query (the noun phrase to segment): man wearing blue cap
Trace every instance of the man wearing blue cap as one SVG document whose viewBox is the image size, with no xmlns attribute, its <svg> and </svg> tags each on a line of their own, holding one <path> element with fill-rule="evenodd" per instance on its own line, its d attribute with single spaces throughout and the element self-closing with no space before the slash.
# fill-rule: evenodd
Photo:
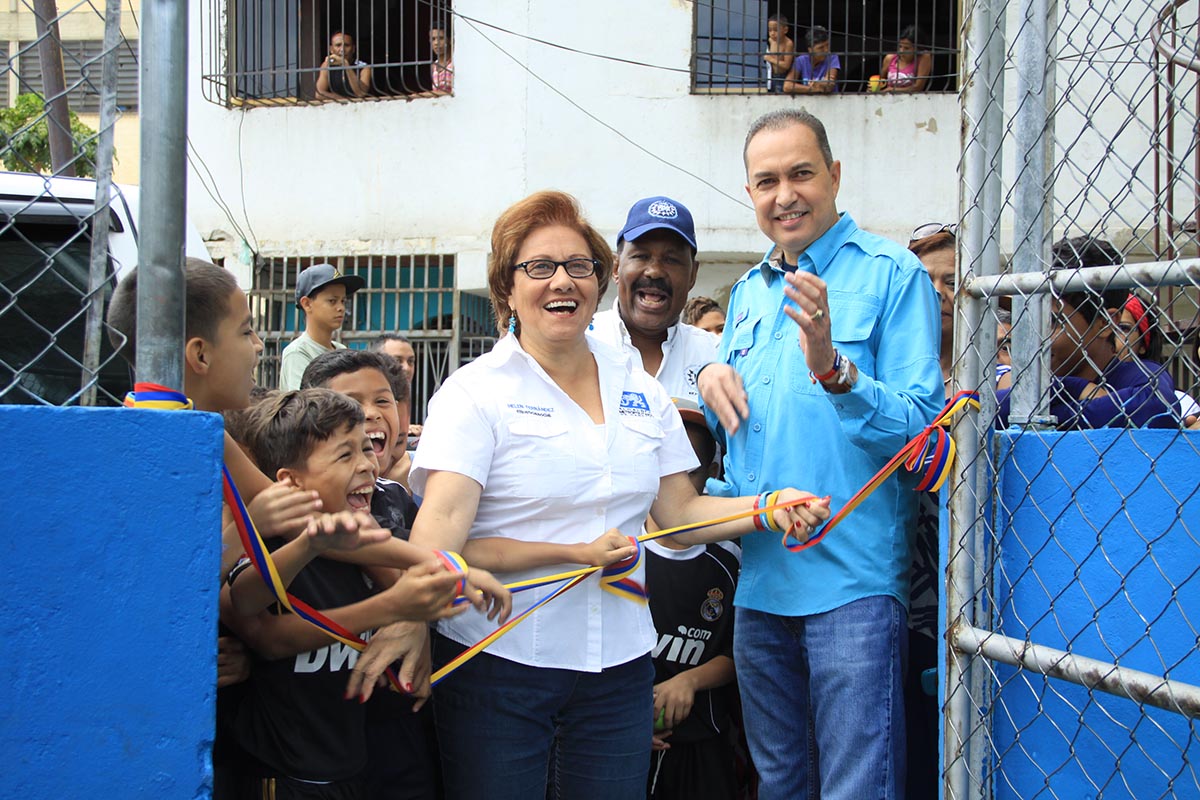
<svg viewBox="0 0 1200 800">
<path fill-rule="evenodd" d="M 636 356 L 646 372 L 655 376 L 671 396 L 698 401 L 696 376 L 700 368 L 716 358 L 719 339 L 710 333 L 678 321 L 698 273 L 697 248 L 692 216 L 685 206 L 669 198 L 659 196 L 640 200 L 630 209 L 625 226 L 618 235 L 613 278 L 619 289 L 613 308 L 596 314 L 593 321 L 593 335 Z"/>
<path fill-rule="evenodd" d="M 299 390 L 304 371 L 310 362 L 323 353 L 346 348 L 339 342 L 333 342 L 332 335 L 342 327 L 348 297 L 365 285 L 365 281 L 359 276 L 344 275 L 331 264 L 315 264 L 302 271 L 298 277 L 296 291 L 296 305 L 305 313 L 305 332 L 286 347 L 282 353 L 279 388 L 283 391 Z"/>
</svg>

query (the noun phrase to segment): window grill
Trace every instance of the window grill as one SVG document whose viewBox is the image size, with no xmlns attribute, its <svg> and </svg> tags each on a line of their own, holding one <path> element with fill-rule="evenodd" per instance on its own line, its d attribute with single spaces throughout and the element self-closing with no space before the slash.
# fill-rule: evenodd
<svg viewBox="0 0 1200 800">
<path fill-rule="evenodd" d="M 372 99 L 427 97 L 453 93 L 452 34 L 450 4 L 439 0 L 207 0 L 201 21 L 202 88 L 205 99 L 221 105 L 289 105 Z M 330 62 L 335 34 L 349 35 L 354 53 L 343 63 Z M 450 63 L 441 65 L 435 51 L 435 31 L 445 35 L 444 56 Z"/>
<path fill-rule="evenodd" d="M 898 52 L 899 39 L 909 26 L 916 26 L 916 65 L 928 55 L 929 73 L 919 91 L 957 91 L 959 6 L 957 0 L 903 0 L 897 3 L 845 3 L 829 0 L 700 0 L 694 4 L 693 92 L 709 94 L 751 94 L 783 92 L 787 73 L 779 74 L 764 58 L 768 53 L 768 25 L 780 15 L 786 19 L 792 47 L 779 49 L 778 54 L 791 60 L 792 66 L 809 52 L 806 36 L 815 29 L 827 30 L 830 55 L 838 57 L 839 67 L 835 84 L 837 93 L 860 93 L 874 90 L 880 83 L 871 76 L 885 76 L 884 59 Z"/>
<path fill-rule="evenodd" d="M 453 370 L 490 350 L 497 337 L 489 300 L 456 290 L 455 257 L 434 255 L 400 256 L 361 255 L 263 258 L 254 271 L 253 286 L 249 294 L 254 326 L 265 343 L 257 378 L 260 386 L 271 388 L 278 386 L 280 359 L 284 348 L 304 330 L 304 318 L 295 303 L 295 288 L 299 272 L 316 263 L 330 263 L 344 273 L 362 277 L 367 285 L 352 296 L 339 340 L 351 348 L 366 348 L 382 334 L 402 334 L 412 343 L 416 357 L 412 406 L 413 422 L 423 421 L 429 398 Z"/>
<path fill-rule="evenodd" d="M 98 114 L 100 109 L 100 89 L 103 49 L 103 40 L 63 40 L 61 45 L 65 83 L 70 110 L 77 113 Z M 6 62 L 7 70 L 0 77 L 0 85 L 7 96 L 8 70 L 15 70 L 18 81 L 18 93 L 44 93 L 37 42 L 29 41 L 20 43 L 20 49 L 13 60 Z M 118 86 L 116 99 L 117 109 L 135 112 L 138 108 L 138 66 L 136 57 L 138 40 L 130 40 L 127 46 L 123 44 L 117 51 L 118 67 Z"/>
</svg>

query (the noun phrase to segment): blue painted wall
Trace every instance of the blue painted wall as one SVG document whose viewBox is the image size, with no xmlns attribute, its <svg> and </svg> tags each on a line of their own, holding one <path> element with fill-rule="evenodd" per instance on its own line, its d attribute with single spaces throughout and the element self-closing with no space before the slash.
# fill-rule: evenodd
<svg viewBox="0 0 1200 800">
<path fill-rule="evenodd" d="M 1002 505 L 997 514 L 999 543 L 993 573 L 997 602 L 1010 597 L 997 610 L 1001 633 L 1051 647 L 1200 685 L 1200 490 L 1200 434 L 1164 430 L 1106 431 L 1002 435 L 999 483 Z M 993 730 L 999 761 L 994 783 L 996 797 L 1141 798 L 1194 795 L 1195 728 L 1182 716 L 1149 707 L 1144 715 L 1132 701 L 1001 665 L 995 669 L 1000 686 L 993 705 Z"/>
<path fill-rule="evenodd" d="M 0 751 L 4 756 L 1 796 L 35 798 L 202 798 L 211 792 L 210 750 L 214 715 L 218 573 L 219 566 L 221 423 L 217 415 L 158 411 L 0 406 L 0 492 L 3 498 L 4 559 L 0 560 L 0 611 L 6 671 L 0 692 Z"/>
</svg>

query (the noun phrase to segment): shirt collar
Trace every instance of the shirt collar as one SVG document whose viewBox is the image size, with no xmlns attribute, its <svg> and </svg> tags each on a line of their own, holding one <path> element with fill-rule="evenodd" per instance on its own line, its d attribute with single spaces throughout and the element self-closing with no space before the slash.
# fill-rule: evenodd
<svg viewBox="0 0 1200 800">
<path fill-rule="evenodd" d="M 819 276 L 825 272 L 842 246 L 858 228 L 848 212 L 841 212 L 837 222 L 802 253 L 798 260 L 797 268 L 813 272 Z M 758 266 L 762 277 L 769 284 L 773 279 L 774 273 L 783 274 L 783 250 L 774 244 L 767 252 Z"/>
<path fill-rule="evenodd" d="M 619 303 L 619 297 L 614 299 L 612 309 L 613 317 L 615 321 L 622 340 L 627 345 L 632 346 L 632 341 L 631 336 L 621 314 Z M 672 344 L 682 323 L 678 321 L 667 329 L 667 336 L 665 341 L 668 345 Z"/>
</svg>

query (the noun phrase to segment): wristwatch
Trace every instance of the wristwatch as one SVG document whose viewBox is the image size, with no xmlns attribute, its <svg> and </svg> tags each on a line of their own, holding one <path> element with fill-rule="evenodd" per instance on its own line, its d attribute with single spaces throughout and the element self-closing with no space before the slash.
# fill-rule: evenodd
<svg viewBox="0 0 1200 800">
<path fill-rule="evenodd" d="M 822 386 L 826 391 L 830 390 L 831 386 L 843 385 L 849 388 L 852 386 L 851 373 L 853 362 L 848 358 L 843 356 L 839 351 L 835 350 L 835 359 L 831 375 L 827 373 L 820 382 Z"/>
</svg>

